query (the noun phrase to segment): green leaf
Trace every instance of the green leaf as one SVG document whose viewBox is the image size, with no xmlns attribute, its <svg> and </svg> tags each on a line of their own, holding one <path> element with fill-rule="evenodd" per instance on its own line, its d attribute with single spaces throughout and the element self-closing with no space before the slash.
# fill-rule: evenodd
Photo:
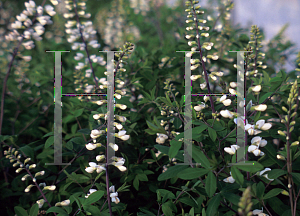
<svg viewBox="0 0 300 216">
<path fill-rule="evenodd" d="M 54 142 L 54 136 L 50 136 L 46 141 L 45 144 L 45 148 L 49 148 Z"/>
<path fill-rule="evenodd" d="M 19 206 L 15 206 L 14 208 L 15 212 L 17 215 L 18 216 L 28 216 L 27 211 L 23 208 Z"/>
<path fill-rule="evenodd" d="M 268 193 L 263 196 L 264 201 L 265 200 L 273 197 L 279 195 L 277 194 L 281 193 L 282 189 L 278 188 L 277 188 L 270 190 Z"/>
<path fill-rule="evenodd" d="M 179 129 L 180 127 L 181 125 L 182 127 L 182 121 L 177 117 L 175 117 L 174 120 L 173 125 L 174 123 L 175 129 Z"/>
<path fill-rule="evenodd" d="M 211 170 L 199 168 L 192 168 L 190 167 L 182 171 L 177 174 L 178 178 L 180 178 L 186 180 L 194 179 L 202 176 L 208 173 Z"/>
<path fill-rule="evenodd" d="M 209 197 L 212 197 L 216 191 L 217 187 L 216 182 L 216 178 L 214 174 L 212 173 L 214 172 L 209 172 L 207 177 L 206 180 L 205 190 Z"/>
<path fill-rule="evenodd" d="M 173 140 L 175 139 L 171 140 L 170 144 L 171 146 L 169 150 L 168 154 L 170 158 L 174 158 L 177 154 L 180 148 L 181 148 L 182 143 L 181 141 Z"/>
<path fill-rule="evenodd" d="M 256 190 L 256 195 L 259 199 L 263 199 L 262 198 L 264 194 L 265 189 L 265 185 L 260 181 L 257 185 Z"/>
<path fill-rule="evenodd" d="M 151 100 L 155 100 L 155 94 L 156 86 L 154 86 L 150 93 L 151 93 Z"/>
<path fill-rule="evenodd" d="M 48 133 L 41 138 L 44 138 L 49 136 L 53 136 L 54 134 L 54 132 L 50 132 Z"/>
<path fill-rule="evenodd" d="M 84 205 L 83 207 L 85 211 L 92 213 L 90 214 L 94 216 L 95 215 L 102 215 L 99 209 L 100 208 L 95 207 L 97 206 L 89 205 Z"/>
<path fill-rule="evenodd" d="M 66 148 L 70 150 L 74 149 L 73 148 L 73 143 L 70 141 L 69 140 L 66 144 Z"/>
<path fill-rule="evenodd" d="M 213 216 L 217 213 L 219 205 L 220 205 L 221 197 L 221 196 L 222 195 L 218 194 L 212 198 L 211 199 L 209 202 L 208 207 L 206 213 L 209 216 Z"/>
<path fill-rule="evenodd" d="M 201 163 L 201 166 L 207 169 L 210 169 L 210 164 L 204 153 L 196 146 L 194 145 L 192 145 L 192 157 L 197 163 Z"/>
<path fill-rule="evenodd" d="M 162 212 L 163 212 L 165 216 L 173 216 L 173 214 L 171 209 L 165 202 L 162 206 Z"/>
<path fill-rule="evenodd" d="M 238 206 L 238 204 L 240 201 L 240 199 L 241 197 L 235 194 L 226 192 L 225 194 L 223 191 L 221 193 L 224 198 L 233 204 Z"/>
<path fill-rule="evenodd" d="M 291 173 L 292 176 L 296 184 L 299 185 L 300 183 L 300 173 Z"/>
<path fill-rule="evenodd" d="M 138 191 L 139 187 L 139 181 L 137 175 L 134 179 L 133 184 L 134 188 Z"/>
<path fill-rule="evenodd" d="M 281 176 L 287 174 L 287 171 L 280 169 L 274 169 L 268 172 L 268 178 L 272 179 L 276 179 Z"/>
<path fill-rule="evenodd" d="M 147 175 L 143 174 L 138 174 L 137 176 L 140 181 L 148 181 Z"/>
<path fill-rule="evenodd" d="M 192 207 L 198 208 L 196 207 L 198 207 L 197 203 L 194 202 L 196 201 L 192 201 L 194 200 L 188 197 L 182 197 L 177 200 L 183 203 Z"/>
<path fill-rule="evenodd" d="M 83 204 L 84 205 L 91 205 L 91 204 L 96 202 L 104 195 L 104 191 L 97 191 L 93 193 L 89 195 L 89 196 L 85 201 Z"/>
<path fill-rule="evenodd" d="M 217 134 L 215 130 L 209 127 L 208 128 L 208 132 L 210 137 L 214 142 L 216 140 L 217 136 Z"/>
<path fill-rule="evenodd" d="M 273 92 L 269 92 L 265 94 L 261 97 L 260 96 L 259 103 L 260 104 L 266 99 L 273 94 Z"/>
<path fill-rule="evenodd" d="M 240 169 L 247 172 L 254 172 L 261 171 L 264 167 L 262 165 L 255 161 L 246 161 L 244 162 L 240 162 L 234 165 L 235 166 Z M 251 165 L 248 165 L 249 164 Z"/>
<path fill-rule="evenodd" d="M 73 114 L 76 118 L 77 117 L 81 116 L 84 110 L 84 108 L 76 110 L 75 110 Z"/>
<path fill-rule="evenodd" d="M 92 130 L 86 128 L 78 130 L 78 132 L 89 135 L 91 132 L 91 131 Z"/>
<path fill-rule="evenodd" d="M 237 167 L 233 166 L 231 168 L 231 172 L 232 176 L 236 181 L 238 184 L 242 186 L 244 181 L 244 177 L 242 173 L 241 173 Z"/>
<path fill-rule="evenodd" d="M 47 211 L 46 214 L 47 212 L 47 214 L 52 212 L 59 213 L 66 215 L 68 215 L 66 211 L 63 209 L 62 208 L 53 206 L 54 207 L 50 207 Z"/>
<path fill-rule="evenodd" d="M 37 216 L 37 215 L 39 211 L 39 207 L 37 203 L 35 204 L 31 207 L 29 215 L 32 216 Z"/>
<path fill-rule="evenodd" d="M 177 174 L 188 167 L 187 165 L 176 165 L 171 167 L 170 167 L 163 173 L 159 175 L 157 180 L 159 181 L 163 181 L 177 176 Z"/>
</svg>

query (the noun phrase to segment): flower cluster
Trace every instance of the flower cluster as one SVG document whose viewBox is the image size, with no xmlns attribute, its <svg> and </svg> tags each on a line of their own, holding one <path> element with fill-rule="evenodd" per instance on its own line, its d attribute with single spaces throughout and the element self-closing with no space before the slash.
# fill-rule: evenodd
<svg viewBox="0 0 300 216">
<path fill-rule="evenodd" d="M 13 163 L 13 167 L 19 167 L 16 171 L 16 173 L 19 173 L 24 170 L 28 173 L 21 178 L 22 181 L 25 181 L 30 177 L 33 183 L 34 184 L 30 184 L 25 188 L 24 192 L 28 193 L 29 191 L 30 193 L 31 188 L 35 186 L 43 193 L 42 191 L 46 190 L 50 190 L 52 191 L 56 189 L 56 186 L 54 185 L 47 186 L 46 183 L 42 183 L 38 184 L 36 178 L 36 177 L 45 175 L 45 171 L 42 171 L 36 172 L 34 176 L 31 172 L 31 170 L 36 168 L 36 164 L 32 164 L 30 165 L 27 163 L 31 161 L 31 158 L 26 158 L 23 162 L 21 161 L 22 155 L 14 148 L 9 147 L 9 149 L 8 150 L 4 150 L 4 154 L 10 161 L 10 163 Z M 40 209 L 42 207 L 45 201 L 44 199 L 43 199 L 35 201 L 38 203 Z"/>
<path fill-rule="evenodd" d="M 41 35 L 43 35 L 45 30 L 45 25 L 54 23 L 51 20 L 51 16 L 54 16 L 56 13 L 53 7 L 49 5 L 41 6 L 36 6 L 34 1 L 30 0 L 29 2 L 25 2 L 26 9 L 21 14 L 16 16 L 16 20 L 11 26 L 12 31 L 7 35 L 5 37 L 7 41 L 21 41 L 25 38 L 26 39 L 22 44 L 25 48 L 29 50 L 35 47 L 33 39 L 37 41 L 43 40 L 42 39 Z M 18 29 L 25 29 L 22 34 L 19 33 Z M 49 15 L 43 15 L 43 12 L 47 12 L 45 13 Z M 35 16 L 35 18 L 29 18 Z M 35 22 L 36 19 L 39 22 Z"/>
</svg>

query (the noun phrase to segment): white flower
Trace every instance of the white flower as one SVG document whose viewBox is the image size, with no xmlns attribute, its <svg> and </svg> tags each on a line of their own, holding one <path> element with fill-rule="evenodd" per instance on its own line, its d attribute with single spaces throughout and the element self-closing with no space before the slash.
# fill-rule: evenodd
<svg viewBox="0 0 300 216">
<path fill-rule="evenodd" d="M 68 206 L 70 204 L 70 200 L 68 199 L 69 200 L 65 200 L 61 202 L 60 203 L 61 206 Z"/>
<path fill-rule="evenodd" d="M 97 155 L 96 158 L 97 161 L 100 161 L 105 158 L 105 155 Z"/>
<path fill-rule="evenodd" d="M 32 21 L 30 19 L 26 19 L 26 22 L 25 20 L 23 24 L 27 27 L 31 26 L 32 25 Z M 31 30 L 30 28 L 29 32 Z"/>
<path fill-rule="evenodd" d="M 31 1 L 27 2 L 24 3 L 26 8 L 35 8 L 36 6 L 34 1 L 30 0 Z"/>
<path fill-rule="evenodd" d="M 227 118 L 231 118 L 232 120 L 233 116 L 229 110 L 222 110 L 221 112 L 220 110 L 220 114 L 224 117 Z"/>
<path fill-rule="evenodd" d="M 118 145 L 116 144 L 111 143 L 108 145 L 114 149 L 114 151 L 118 151 Z"/>
<path fill-rule="evenodd" d="M 86 144 L 86 148 L 89 150 L 93 150 L 98 147 L 97 146 L 97 145 L 91 143 L 87 143 L 89 144 Z"/>
<path fill-rule="evenodd" d="M 114 201 L 117 205 L 120 201 L 120 199 L 116 196 L 118 196 L 118 192 L 114 192 L 116 193 L 111 193 L 110 196 L 113 203 Z"/>
<path fill-rule="evenodd" d="M 56 186 L 54 185 L 49 186 L 44 187 L 43 191 L 44 190 L 51 190 L 52 191 L 56 189 Z"/>
<path fill-rule="evenodd" d="M 222 102 L 226 100 L 227 96 L 225 95 L 223 95 L 220 99 L 219 101 Z"/>
<path fill-rule="evenodd" d="M 45 11 L 51 16 L 53 16 L 57 13 L 55 12 L 53 7 L 49 5 L 47 5 L 45 7 Z"/>
<path fill-rule="evenodd" d="M 234 155 L 237 149 L 241 148 L 240 147 L 236 145 L 231 145 L 230 149 L 229 147 L 225 147 L 224 150 L 225 151 L 231 155 Z"/>
<path fill-rule="evenodd" d="M 209 99 L 209 97 L 205 95 L 203 99 L 206 103 Z"/>
<path fill-rule="evenodd" d="M 253 87 L 252 90 L 253 92 L 257 92 L 261 91 L 261 85 L 257 85 Z"/>
<path fill-rule="evenodd" d="M 37 200 L 36 203 L 38 204 L 39 208 L 41 208 L 45 202 L 45 200 L 43 199 L 39 199 L 41 200 Z"/>
<path fill-rule="evenodd" d="M 264 216 L 269 216 L 267 214 L 263 213 L 263 209 L 261 210 L 255 209 L 255 211 L 254 209 L 252 213 L 253 215 Z"/>
<path fill-rule="evenodd" d="M 88 193 L 85 197 L 86 198 L 90 197 L 88 196 L 97 191 L 96 189 L 90 189 Z"/>
<path fill-rule="evenodd" d="M 42 6 L 38 6 L 37 9 L 37 13 L 40 15 L 44 14 L 43 13 L 43 7 Z"/>
<path fill-rule="evenodd" d="M 272 126 L 272 124 L 270 123 L 265 123 L 265 120 L 260 120 L 256 122 L 256 127 L 257 125 L 258 129 L 265 130 L 269 130 Z"/>
<path fill-rule="evenodd" d="M 254 151 L 259 149 L 259 147 L 255 145 L 250 145 L 248 148 L 248 152 L 251 153 L 255 152 Z"/>
<path fill-rule="evenodd" d="M 118 137 L 124 136 L 126 134 L 126 130 L 123 130 L 118 132 Z"/>
<path fill-rule="evenodd" d="M 78 61 L 79 60 L 80 60 L 85 56 L 81 53 L 76 53 L 76 56 L 73 58 Z"/>
<path fill-rule="evenodd" d="M 265 111 L 267 109 L 267 105 L 263 104 L 262 104 L 255 106 L 254 110 L 255 109 L 257 111 Z"/>
<path fill-rule="evenodd" d="M 202 103 L 194 107 L 194 108 L 196 111 L 200 111 L 205 108 L 205 105 L 202 101 Z"/>
<path fill-rule="evenodd" d="M 269 130 L 272 126 L 272 124 L 271 123 L 267 123 L 265 124 L 259 129 L 264 130 Z"/>
<path fill-rule="evenodd" d="M 11 24 L 11 27 L 14 29 L 21 29 L 22 27 L 22 22 L 18 21 L 15 21 L 15 22 Z"/>
<path fill-rule="evenodd" d="M 34 42 L 32 41 L 28 41 L 23 43 L 22 43 L 26 50 L 27 49 L 29 50 L 35 47 Z"/>
<path fill-rule="evenodd" d="M 21 13 L 19 17 L 18 15 L 16 16 L 17 20 L 21 22 L 26 20 L 27 16 L 25 14 Z"/>
<path fill-rule="evenodd" d="M 266 140 L 261 138 L 262 137 L 257 136 L 253 138 L 252 137 L 251 144 L 254 145 L 255 145 L 259 147 L 264 147 L 267 143 L 267 141 Z"/>
<path fill-rule="evenodd" d="M 130 137 L 130 135 L 125 135 L 118 138 L 122 139 L 123 141 L 127 141 Z"/>
<path fill-rule="evenodd" d="M 223 179 L 224 182 L 229 183 L 234 183 L 235 181 L 235 179 L 231 176 L 230 176 L 225 179 Z"/>
<path fill-rule="evenodd" d="M 236 90 L 235 90 L 231 88 L 229 88 L 229 92 L 234 95 L 238 94 L 237 93 Z"/>
<path fill-rule="evenodd" d="M 222 102 L 225 106 L 227 106 L 231 105 L 231 99 L 227 99 Z"/>
<path fill-rule="evenodd" d="M 102 133 L 103 132 L 95 129 L 91 131 L 90 137 L 93 139 L 95 139 L 99 137 L 99 135 L 100 137 Z"/>
<path fill-rule="evenodd" d="M 97 164 L 93 162 L 89 162 L 90 167 L 88 167 L 84 170 L 89 173 L 95 172 L 94 171 L 94 170 L 98 171 L 96 172 L 99 173 L 104 170 L 106 170 L 106 168 L 102 165 L 97 165 Z"/>
<path fill-rule="evenodd" d="M 38 36 L 39 34 L 39 36 L 43 34 L 45 29 L 43 26 L 39 25 L 38 25 L 34 27 L 34 29 L 37 34 Z"/>
<path fill-rule="evenodd" d="M 200 83 L 200 88 L 203 90 L 206 86 L 206 82 L 205 82 L 201 84 Z"/>
<path fill-rule="evenodd" d="M 122 170 L 122 172 L 127 170 L 128 169 L 124 166 L 122 165 L 125 163 L 125 159 L 123 158 L 119 158 L 115 157 L 115 160 L 117 161 L 112 162 L 112 165 L 116 166 L 121 172 Z"/>
<path fill-rule="evenodd" d="M 230 82 L 230 87 L 232 88 L 236 88 L 237 87 L 237 83 L 235 82 Z"/>
<path fill-rule="evenodd" d="M 118 116 L 118 120 L 122 122 L 124 122 L 128 119 L 126 117 L 122 116 Z"/>
</svg>

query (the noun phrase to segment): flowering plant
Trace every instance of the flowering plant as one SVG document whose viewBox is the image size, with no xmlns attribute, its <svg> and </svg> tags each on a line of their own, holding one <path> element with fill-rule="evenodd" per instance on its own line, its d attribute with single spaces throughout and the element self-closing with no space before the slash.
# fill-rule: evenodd
<svg viewBox="0 0 300 216">
<path fill-rule="evenodd" d="M 290 215 L 295 216 L 299 214 L 300 175 L 298 165 L 300 161 L 299 140 L 300 60 L 299 51 L 294 71 L 286 71 L 285 66 L 293 44 L 283 39 L 283 30 L 267 43 L 258 26 L 252 26 L 250 31 L 233 26 L 229 18 L 234 4 L 230 1 L 218 1 L 218 8 L 201 7 L 198 1 L 188 0 L 171 6 L 157 0 L 107 1 L 47 0 L 39 1 L 28 0 L 23 4 L 13 1 L 0 1 L 0 65 L 0 76 L 3 81 L 0 112 L 1 171 L 1 199 L 0 208 L 8 215 L 29 216 L 44 215 L 163 215 L 167 216 L 178 215 Z M 53 79 L 56 69 L 52 69 L 54 61 L 57 67 L 61 64 L 62 97 L 55 102 L 61 101 L 62 114 L 61 125 L 52 116 L 58 113 L 53 104 Z M 61 55 L 59 63 L 45 50 L 71 50 Z M 244 50 L 244 62 L 240 63 L 234 50 Z M 62 138 L 60 147 L 55 130 L 61 128 Z M 241 133 L 243 142 L 237 141 Z M 184 55 L 180 56 L 179 50 L 184 50 Z"/>
</svg>

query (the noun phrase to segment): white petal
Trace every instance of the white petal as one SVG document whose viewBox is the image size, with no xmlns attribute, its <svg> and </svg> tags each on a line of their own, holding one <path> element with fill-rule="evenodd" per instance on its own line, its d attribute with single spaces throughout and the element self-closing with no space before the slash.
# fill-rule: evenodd
<svg viewBox="0 0 300 216">
<path fill-rule="evenodd" d="M 272 126 L 272 124 L 270 123 L 266 123 L 259 129 L 264 130 L 269 130 Z"/>
<path fill-rule="evenodd" d="M 226 147 L 225 146 L 224 151 L 230 154 L 231 155 L 235 154 L 235 149 L 229 148 L 230 147 Z"/>
<path fill-rule="evenodd" d="M 259 129 L 265 124 L 265 120 L 260 120 L 256 122 L 256 127 L 257 125 Z"/>
</svg>

